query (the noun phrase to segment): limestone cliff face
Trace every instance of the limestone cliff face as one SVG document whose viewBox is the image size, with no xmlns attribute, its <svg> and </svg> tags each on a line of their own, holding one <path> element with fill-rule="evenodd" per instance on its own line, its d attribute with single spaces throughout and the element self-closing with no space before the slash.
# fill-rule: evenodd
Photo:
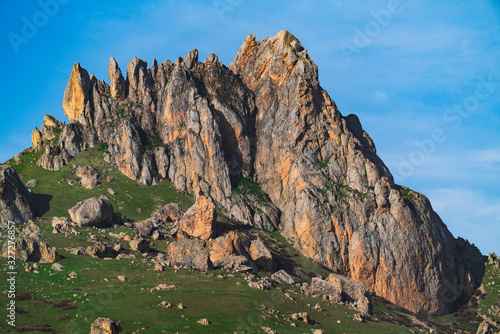
<svg viewBox="0 0 500 334">
<path fill-rule="evenodd" d="M 373 142 L 354 115 L 343 116 L 328 95 L 319 85 L 318 70 L 299 41 L 287 31 L 258 42 L 252 34 L 247 37 L 229 68 L 220 63 L 214 54 L 199 63 L 197 50 L 190 51 L 185 57 L 159 64 L 155 60 L 150 68 L 137 57 L 128 64 L 126 81 L 113 58 L 109 64 L 111 86 L 91 76 L 77 64 L 73 68 L 64 99 L 64 109 L 71 123 L 63 126 L 58 140 L 44 140 L 35 148 L 46 150 L 38 162 L 43 168 L 58 169 L 81 150 L 97 145 L 104 151 L 106 160 L 115 165 L 127 176 L 144 184 L 152 185 L 164 178 L 172 180 L 178 189 L 204 195 L 214 201 L 232 218 L 270 230 L 278 229 L 301 252 L 337 272 L 364 284 L 377 294 L 412 311 L 426 313 L 442 313 L 450 311 L 459 303 L 469 297 L 482 276 L 481 253 L 462 239 L 456 240 L 433 210 L 426 197 L 395 184 L 392 175 L 377 155 Z"/>
<path fill-rule="evenodd" d="M 12 221 L 17 224 L 25 222 L 34 217 L 34 209 L 32 203 L 31 197 L 27 189 L 20 179 L 17 173 L 12 167 L 4 165 L 0 165 L 0 227 L 4 227 L 7 226 L 8 221 Z"/>
</svg>

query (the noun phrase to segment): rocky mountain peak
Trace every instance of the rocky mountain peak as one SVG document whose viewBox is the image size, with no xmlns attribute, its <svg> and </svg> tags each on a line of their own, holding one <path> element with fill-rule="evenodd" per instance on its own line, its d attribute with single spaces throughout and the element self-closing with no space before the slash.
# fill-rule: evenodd
<svg viewBox="0 0 500 334">
<path fill-rule="evenodd" d="M 275 36 L 258 42 L 253 34 L 246 37 L 229 69 L 213 54 L 200 64 L 196 48 L 175 61 L 155 62 L 149 70 L 146 62 L 136 57 L 128 63 L 125 81 L 115 60 L 110 58 L 110 85 L 89 75 L 78 63 L 74 65 L 64 96 L 63 107 L 70 123 L 62 126 L 58 137 L 34 131 L 33 150 L 45 150 L 36 163 L 46 169 L 57 169 L 70 161 L 78 152 L 97 145 L 101 147 L 106 160 L 130 178 L 147 185 L 154 185 L 162 179 L 170 179 L 180 191 L 203 194 L 229 218 L 267 230 L 277 230 L 303 254 L 336 272 L 363 284 L 379 295 L 411 311 L 437 314 L 451 311 L 470 296 L 482 276 L 481 263 L 481 255 L 475 246 L 454 238 L 435 212 L 426 197 L 394 183 L 391 173 L 378 156 L 372 140 L 355 115 L 343 116 L 318 80 L 318 69 L 296 37 L 284 30 Z"/>
</svg>

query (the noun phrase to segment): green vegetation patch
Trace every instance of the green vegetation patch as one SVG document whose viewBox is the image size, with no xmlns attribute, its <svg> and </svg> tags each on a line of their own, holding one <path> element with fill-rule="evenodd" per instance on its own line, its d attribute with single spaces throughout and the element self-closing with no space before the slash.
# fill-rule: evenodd
<svg viewBox="0 0 500 334">
<path fill-rule="evenodd" d="M 117 169 L 104 161 L 103 154 L 107 149 L 104 143 L 93 148 L 82 152 L 71 160 L 69 164 L 56 171 L 48 171 L 36 165 L 36 160 L 42 152 L 28 153 L 22 157 L 23 162 L 19 164 L 9 163 L 17 172 L 24 183 L 32 179 L 36 179 L 40 182 L 32 190 L 36 213 L 40 217 L 69 217 L 68 210 L 78 202 L 91 197 L 97 197 L 101 195 L 107 195 L 113 205 L 115 212 L 120 212 L 129 219 L 138 220 L 147 219 L 158 206 L 174 202 L 179 203 L 187 210 L 194 202 L 192 197 L 179 193 L 172 182 L 163 180 L 154 186 L 146 186 L 128 178 Z M 69 169 L 72 164 L 81 165 L 90 165 L 96 168 L 102 177 L 101 183 L 96 189 L 85 189 L 79 185 L 73 186 L 68 184 L 68 180 L 77 178 Z M 108 175 L 116 180 L 110 184 L 105 181 Z M 107 188 L 111 188 L 116 191 L 116 195 L 109 195 Z"/>
</svg>

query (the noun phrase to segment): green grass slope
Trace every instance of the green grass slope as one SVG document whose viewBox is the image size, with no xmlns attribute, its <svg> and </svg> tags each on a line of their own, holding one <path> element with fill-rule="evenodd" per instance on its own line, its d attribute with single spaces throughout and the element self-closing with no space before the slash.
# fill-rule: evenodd
<svg viewBox="0 0 500 334">
<path fill-rule="evenodd" d="M 78 236 L 72 235 L 52 234 L 51 216 L 68 216 L 68 209 L 80 201 L 94 196 L 107 195 L 112 202 L 115 210 L 136 221 L 147 219 L 157 206 L 176 202 L 187 208 L 193 204 L 193 198 L 177 192 L 173 184 L 165 180 L 149 188 L 129 179 L 103 160 L 102 152 L 95 148 L 78 154 L 70 164 L 91 165 L 98 169 L 104 180 L 109 175 L 114 177 L 115 183 L 103 183 L 95 189 L 90 190 L 68 184 L 65 180 L 74 178 L 67 165 L 57 171 L 47 171 L 35 165 L 36 154 L 27 153 L 20 164 L 11 163 L 25 183 L 32 178 L 40 182 L 32 189 L 43 240 L 55 247 L 64 258 L 60 263 L 65 268 L 60 272 L 53 270 L 50 264 L 40 264 L 38 269 L 33 269 L 33 263 L 17 262 L 16 296 L 16 328 L 9 327 L 4 319 L 0 322 L 0 332 L 28 331 L 32 333 L 88 333 L 92 322 L 100 316 L 123 322 L 123 333 L 259 333 L 266 327 L 281 333 L 311 333 L 315 329 L 322 329 L 326 333 L 414 333 L 427 332 L 433 327 L 437 333 L 452 333 L 457 329 L 475 332 L 477 321 L 457 314 L 428 319 L 411 314 L 379 298 L 375 298 L 373 319 L 359 323 L 352 318 L 357 312 L 344 307 L 304 295 L 294 286 L 285 286 L 283 291 L 276 289 L 265 291 L 250 288 L 242 275 L 219 270 L 206 273 L 168 268 L 162 272 L 154 271 L 152 262 L 136 252 L 137 259 L 107 260 L 70 254 L 64 248 L 90 245 L 87 240 L 92 233 L 112 245 L 120 241 L 125 249 L 130 249 L 128 243 L 109 236 L 109 232 L 125 232 L 133 237 L 133 230 L 124 227 L 101 230 L 93 228 L 81 228 Z M 219 230 L 236 229 L 244 239 L 247 234 L 258 235 L 274 255 L 280 266 L 308 283 L 315 276 L 327 276 L 330 271 L 300 254 L 277 232 L 267 232 L 243 226 L 219 214 Z M 499 271 L 489 265 L 484 284 L 491 291 L 479 303 L 485 307 L 498 301 Z M 314 324 L 296 323 L 298 327 L 292 327 L 289 318 L 295 312 L 308 312 Z M 7 261 L 0 258 L 0 286 L 7 291 Z M 175 284 L 176 290 L 152 292 L 148 290 L 161 283 Z M 166 251 L 166 241 L 152 241 L 152 247 L 161 252 Z M 162 301 L 185 305 L 184 309 L 159 307 Z M 205 327 L 196 321 L 205 317 L 212 323 Z M 4 306 L 8 301 L 6 294 L 0 294 L 0 301 Z M 117 190 L 117 195 L 108 195 L 107 187 Z M 71 279 L 68 274 L 74 271 L 79 277 Z M 127 276 L 127 281 L 119 281 L 118 275 Z M 29 265 L 32 271 L 25 271 L 25 265 Z M 321 311 L 312 308 L 319 303 Z M 263 277 L 269 273 L 258 273 Z"/>
<path fill-rule="evenodd" d="M 12 161 L 8 162 L 17 172 L 25 184 L 31 179 L 36 179 L 40 182 L 32 189 L 36 213 L 40 217 L 69 217 L 68 210 L 79 201 L 96 196 L 105 195 L 109 197 L 113 205 L 115 212 L 121 212 L 125 216 L 136 221 L 148 218 L 158 205 L 175 202 L 180 203 L 185 209 L 193 204 L 193 199 L 176 191 L 175 186 L 171 182 L 164 180 L 152 187 L 143 185 L 123 175 L 118 169 L 113 167 L 104 161 L 102 152 L 96 147 L 82 152 L 72 159 L 71 163 L 56 171 L 48 171 L 36 165 L 36 160 L 42 152 L 25 154 L 22 158 L 22 163 L 16 164 Z M 69 185 L 67 180 L 75 178 L 69 169 L 72 164 L 81 166 L 90 165 L 96 168 L 104 180 L 107 176 L 111 176 L 116 180 L 110 184 L 103 180 L 96 189 L 85 189 L 79 185 L 73 186 Z M 111 188 L 116 191 L 117 195 L 109 195 L 107 188 Z M 124 208 L 119 210 L 120 206 Z"/>
</svg>

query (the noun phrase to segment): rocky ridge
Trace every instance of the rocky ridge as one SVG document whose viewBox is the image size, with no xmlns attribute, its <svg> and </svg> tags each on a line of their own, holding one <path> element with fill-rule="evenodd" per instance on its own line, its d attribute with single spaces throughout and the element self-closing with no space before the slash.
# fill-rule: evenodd
<svg viewBox="0 0 500 334">
<path fill-rule="evenodd" d="M 110 85 L 96 78 L 78 64 L 73 67 L 62 105 L 70 124 L 64 124 L 47 116 L 41 130 L 33 133 L 33 151 L 43 151 L 36 164 L 51 171 L 60 168 L 81 151 L 98 145 L 105 155 L 105 159 L 127 176 L 146 185 L 153 185 L 163 178 L 171 179 L 179 190 L 202 195 L 219 206 L 226 216 L 268 230 L 278 229 L 302 253 L 336 272 L 361 283 L 377 294 L 413 312 L 439 314 L 451 311 L 471 296 L 481 279 L 484 269 L 480 252 L 463 239 L 455 239 L 437 215 L 426 197 L 394 183 L 392 175 L 377 155 L 373 142 L 354 115 L 342 116 L 335 104 L 319 84 L 317 68 L 299 41 L 290 33 L 281 30 L 276 36 L 258 41 L 252 34 L 247 37 L 229 68 L 220 63 L 216 55 L 211 55 L 202 63 L 198 61 L 198 51 L 194 50 L 172 63 L 168 61 L 160 64 L 155 60 L 149 69 L 143 60 L 135 58 L 128 64 L 126 80 L 113 57 L 110 62 Z"/>
</svg>

